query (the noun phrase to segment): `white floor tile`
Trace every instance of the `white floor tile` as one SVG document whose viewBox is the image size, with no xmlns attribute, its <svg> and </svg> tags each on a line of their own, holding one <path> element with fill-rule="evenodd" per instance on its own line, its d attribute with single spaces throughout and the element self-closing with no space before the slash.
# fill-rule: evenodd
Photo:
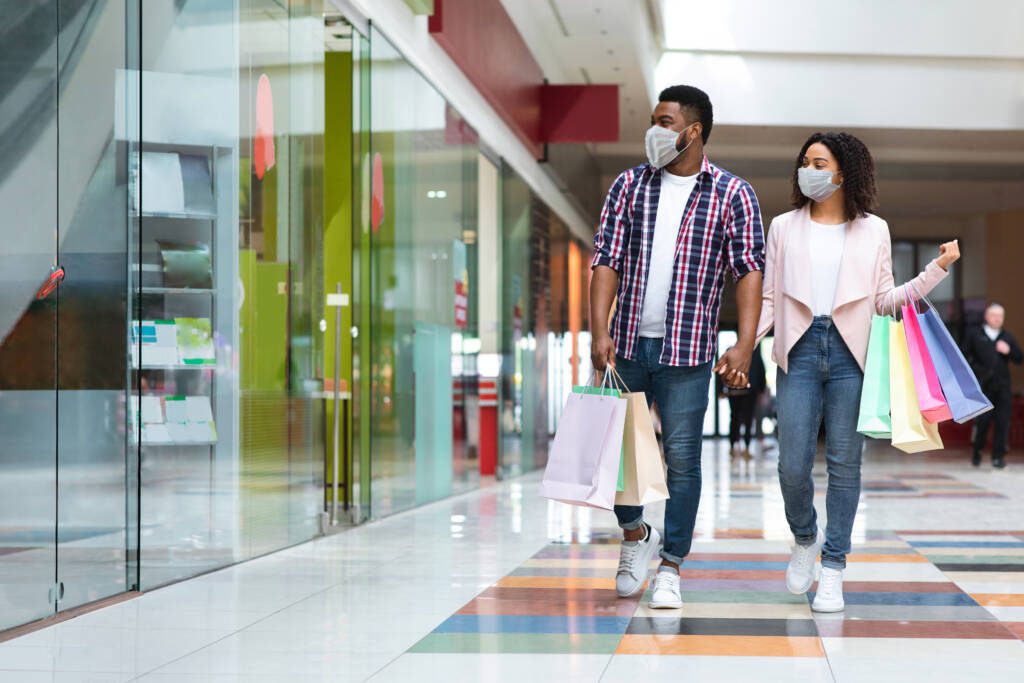
<svg viewBox="0 0 1024 683">
<path fill-rule="evenodd" d="M 600 683 L 675 683 L 694 681 L 747 681 L 789 683 L 795 681 L 803 683 L 831 683 L 833 679 L 826 658 L 684 656 L 615 655 L 602 678 Z"/>
<path fill-rule="evenodd" d="M 902 682 L 913 680 L 936 681 L 1019 680 L 1024 667 L 1024 644 L 1017 640 L 921 639 L 823 638 L 823 644 L 834 675 L 839 683 Z"/>
<path fill-rule="evenodd" d="M 556 681 L 569 683 L 598 681 L 609 660 L 610 655 L 544 654 L 405 654 L 370 679 L 371 683 L 406 683 L 425 680 L 440 681 L 485 681 L 489 683 L 522 683 L 526 681 Z"/>
</svg>

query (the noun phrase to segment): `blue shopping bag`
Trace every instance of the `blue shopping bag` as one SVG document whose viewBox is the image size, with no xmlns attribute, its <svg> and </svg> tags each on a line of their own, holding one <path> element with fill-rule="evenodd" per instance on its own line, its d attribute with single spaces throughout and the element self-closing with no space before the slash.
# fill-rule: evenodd
<svg viewBox="0 0 1024 683">
<path fill-rule="evenodd" d="M 941 388 L 954 419 L 958 423 L 965 423 L 992 409 L 992 404 L 982 391 L 977 378 L 944 324 L 938 316 L 930 302 L 922 297 L 928 305 L 928 309 L 924 314 L 916 313 L 925 342 L 934 364 Z"/>
</svg>

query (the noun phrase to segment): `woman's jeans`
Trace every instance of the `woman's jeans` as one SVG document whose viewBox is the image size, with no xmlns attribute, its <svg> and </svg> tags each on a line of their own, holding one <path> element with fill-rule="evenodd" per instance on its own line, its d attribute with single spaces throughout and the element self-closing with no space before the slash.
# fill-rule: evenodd
<svg viewBox="0 0 1024 683">
<path fill-rule="evenodd" d="M 661 420 L 664 454 L 667 466 L 667 487 L 671 498 L 666 501 L 662 558 L 676 564 L 680 564 L 690 551 L 701 490 L 701 460 L 704 418 L 708 406 L 712 363 L 691 367 L 668 366 L 660 363 L 663 339 L 639 338 L 636 360 L 618 358 L 615 366 L 617 371 L 631 392 L 645 392 L 649 403 L 656 402 Z M 643 506 L 616 506 L 614 510 L 620 525 L 625 530 L 639 529 L 643 524 Z"/>
<path fill-rule="evenodd" d="M 815 317 L 810 328 L 788 354 L 788 372 L 779 371 L 777 382 L 778 404 L 779 473 L 787 520 L 798 545 L 812 545 L 816 539 L 817 527 L 812 470 L 816 454 L 819 431 L 823 418 L 826 432 L 826 455 L 828 482 L 826 499 L 827 521 L 826 538 L 821 557 L 823 566 L 844 569 L 851 546 L 851 534 L 860 496 L 863 438 L 856 430 L 863 379 L 863 373 L 829 316 Z"/>
</svg>

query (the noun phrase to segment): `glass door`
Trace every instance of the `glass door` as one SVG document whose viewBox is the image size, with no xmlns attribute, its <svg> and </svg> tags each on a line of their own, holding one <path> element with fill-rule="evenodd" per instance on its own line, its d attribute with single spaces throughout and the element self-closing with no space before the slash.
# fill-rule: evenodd
<svg viewBox="0 0 1024 683">
<path fill-rule="evenodd" d="M 113 1 L 58 0 L 57 69 L 57 249 L 58 261 L 68 274 L 56 297 L 57 403 L 57 609 L 62 611 L 131 590 L 136 578 L 127 576 L 129 513 L 127 505 L 127 473 L 134 462 L 128 444 L 127 424 L 134 411 L 129 396 L 127 323 L 130 297 L 127 264 L 129 211 L 128 190 L 130 133 L 117 134 L 117 122 L 131 119 L 138 106 L 123 87 L 129 65 L 134 22 L 128 17 L 133 2 Z"/>
<path fill-rule="evenodd" d="M 0 630 L 53 614 L 56 603 L 56 545 L 57 359 L 56 348 L 58 292 L 47 285 L 57 263 L 57 68 L 56 29 L 58 18 L 57 1 L 26 3 L 4 0 L 0 47 L 0 156 L 0 200 L 5 215 L 0 224 L 0 606 Z"/>
<path fill-rule="evenodd" d="M 135 582 L 128 572 L 129 522 L 127 475 L 130 465 L 126 428 L 129 413 L 126 326 L 129 294 L 127 280 L 127 140 L 115 132 L 119 106 L 131 107 L 117 81 L 127 65 L 126 30 L 131 3 L 52 0 L 29 3 L 4 2 L 0 70 L 0 200 L 6 211 L 0 229 L 0 630 L 129 590 Z"/>
</svg>

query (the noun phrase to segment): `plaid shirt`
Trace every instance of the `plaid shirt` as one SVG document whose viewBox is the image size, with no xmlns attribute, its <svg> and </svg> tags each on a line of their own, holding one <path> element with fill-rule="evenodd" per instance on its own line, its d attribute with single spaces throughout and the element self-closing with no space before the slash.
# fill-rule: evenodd
<svg viewBox="0 0 1024 683">
<path fill-rule="evenodd" d="M 705 156 L 693 193 L 688 200 L 681 220 L 674 265 L 674 285 L 669 297 L 664 341 L 660 363 L 674 366 L 697 366 L 716 358 L 720 306 L 726 266 L 737 280 L 751 272 L 764 270 L 764 236 L 759 206 L 754 191 L 747 182 L 710 163 Z M 656 221 L 662 173 L 647 163 L 621 173 L 613 184 L 606 199 L 594 243 L 595 249 L 592 267 L 607 266 L 619 273 L 618 301 L 611 329 L 619 357 L 635 359 Z"/>
</svg>

